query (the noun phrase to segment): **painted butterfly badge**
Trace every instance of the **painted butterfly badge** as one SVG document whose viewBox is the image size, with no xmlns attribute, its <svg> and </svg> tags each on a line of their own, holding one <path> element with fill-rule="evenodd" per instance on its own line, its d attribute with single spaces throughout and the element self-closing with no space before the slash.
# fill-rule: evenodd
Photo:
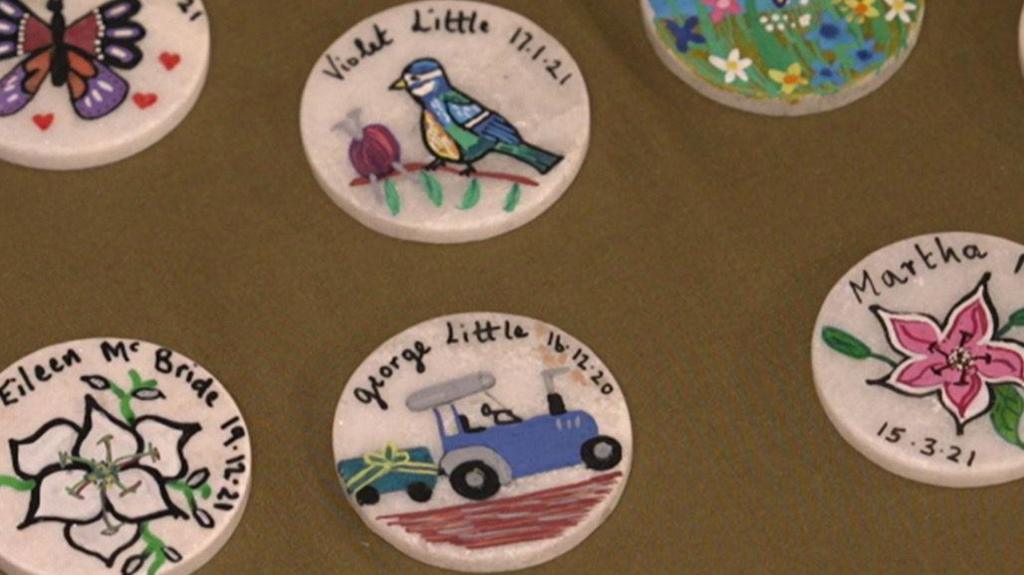
<svg viewBox="0 0 1024 575">
<path fill-rule="evenodd" d="M 18 0 L 0 0 L 0 64 L 13 59 L 18 63 L 0 79 L 0 117 L 13 116 L 27 106 L 49 80 L 54 88 L 67 88 L 72 106 L 77 116 L 85 120 L 95 120 L 109 115 L 122 105 L 130 92 L 130 84 L 114 70 L 133 70 L 144 58 L 138 44 L 146 35 L 146 29 L 133 19 L 142 9 L 141 0 L 115 0 L 105 3 L 68 23 L 65 16 L 63 0 L 49 0 L 45 6 L 49 13 L 49 23 Z"/>
</svg>

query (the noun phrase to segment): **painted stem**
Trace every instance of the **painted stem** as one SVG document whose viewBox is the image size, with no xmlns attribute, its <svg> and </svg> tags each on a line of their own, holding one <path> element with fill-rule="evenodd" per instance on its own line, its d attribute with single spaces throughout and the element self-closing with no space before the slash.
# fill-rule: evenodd
<svg viewBox="0 0 1024 575">
<path fill-rule="evenodd" d="M 885 356 L 872 352 L 869 356 L 870 358 L 886 363 L 895 369 L 899 364 L 893 360 Z"/>
<path fill-rule="evenodd" d="M 150 531 L 148 522 L 141 525 L 141 537 L 147 547 L 147 552 L 152 554 L 154 559 L 147 572 L 148 575 L 155 575 L 166 562 L 165 543 L 157 536 Z"/>
<path fill-rule="evenodd" d="M 535 180 L 518 175 L 495 172 L 487 172 L 479 171 L 472 174 L 472 177 L 483 179 L 488 179 L 504 181 L 534 187 L 540 186 Z M 428 164 L 417 162 L 413 162 L 404 164 L 404 172 L 394 171 L 387 175 L 379 177 L 378 180 L 381 181 L 413 173 L 419 172 L 424 170 Z M 372 182 L 367 178 L 360 177 L 351 181 L 350 186 L 355 187 L 368 185 Z M 446 166 L 437 169 L 437 171 L 460 175 L 460 170 Z"/>
<path fill-rule="evenodd" d="M 212 494 L 212 489 L 208 483 L 205 483 L 196 489 L 192 489 L 189 485 L 182 481 L 174 481 L 167 484 L 168 487 L 182 493 L 186 499 L 190 507 L 190 511 L 194 512 L 197 507 L 196 502 L 196 491 L 206 501 Z"/>
<path fill-rule="evenodd" d="M 14 477 L 0 475 L 0 488 L 9 488 L 16 491 L 31 491 L 36 485 L 36 481 L 24 480 Z"/>
<path fill-rule="evenodd" d="M 1010 323 L 1005 325 L 996 332 L 995 337 L 998 338 L 1002 338 L 1016 327 L 1019 327 L 1012 323 Z"/>
</svg>

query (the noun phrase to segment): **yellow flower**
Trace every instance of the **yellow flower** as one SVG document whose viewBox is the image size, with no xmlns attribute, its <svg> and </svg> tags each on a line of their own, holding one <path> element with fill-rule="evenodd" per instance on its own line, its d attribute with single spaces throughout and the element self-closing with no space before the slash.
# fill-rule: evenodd
<svg viewBox="0 0 1024 575">
<path fill-rule="evenodd" d="M 848 11 L 847 18 L 850 22 L 864 23 L 866 19 L 872 18 L 876 18 L 880 16 L 880 12 L 875 6 L 876 0 L 844 0 L 845 7 Z"/>
<path fill-rule="evenodd" d="M 809 84 L 809 80 L 803 76 L 803 71 L 800 63 L 794 63 L 788 67 L 786 71 L 776 70 L 769 70 L 769 77 L 774 81 L 780 84 L 784 93 L 788 95 L 793 93 L 799 87 Z"/>
</svg>

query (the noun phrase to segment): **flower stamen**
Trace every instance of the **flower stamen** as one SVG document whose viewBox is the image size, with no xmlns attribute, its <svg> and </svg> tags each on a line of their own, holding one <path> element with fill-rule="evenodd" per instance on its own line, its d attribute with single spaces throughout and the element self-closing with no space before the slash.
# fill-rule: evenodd
<svg viewBox="0 0 1024 575">
<path fill-rule="evenodd" d="M 974 358 L 968 350 L 960 346 L 947 356 L 947 362 L 948 366 L 961 372 L 965 372 L 973 366 L 974 362 Z"/>
</svg>

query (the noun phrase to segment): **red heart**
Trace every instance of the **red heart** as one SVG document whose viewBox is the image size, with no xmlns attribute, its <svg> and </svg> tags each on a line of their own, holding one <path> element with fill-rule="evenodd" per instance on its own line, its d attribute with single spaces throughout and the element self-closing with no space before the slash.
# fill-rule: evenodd
<svg viewBox="0 0 1024 575">
<path fill-rule="evenodd" d="M 137 93 L 133 95 L 133 101 L 140 109 L 145 110 L 158 102 L 158 95 L 153 93 Z"/>
<path fill-rule="evenodd" d="M 42 131 L 46 131 L 50 128 L 53 123 L 55 118 L 53 113 L 48 114 L 39 114 L 35 115 L 32 119 L 36 126 Z"/>
<path fill-rule="evenodd" d="M 163 52 L 159 57 L 160 62 L 164 66 L 166 70 L 171 71 L 179 65 L 181 61 L 181 56 L 175 53 Z"/>
</svg>

